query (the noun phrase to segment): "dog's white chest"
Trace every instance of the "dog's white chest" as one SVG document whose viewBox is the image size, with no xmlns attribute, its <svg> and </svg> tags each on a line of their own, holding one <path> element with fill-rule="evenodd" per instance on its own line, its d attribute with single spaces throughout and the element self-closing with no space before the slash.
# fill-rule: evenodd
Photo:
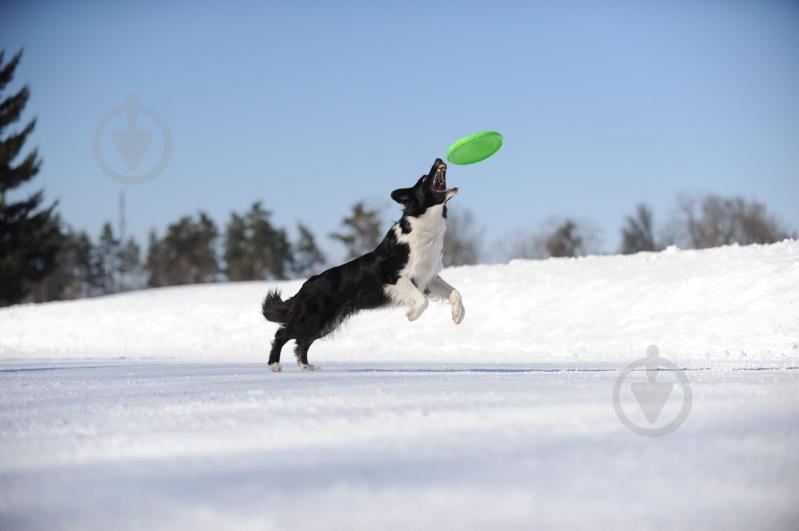
<svg viewBox="0 0 799 531">
<path fill-rule="evenodd" d="M 409 244 L 410 252 L 408 262 L 400 275 L 410 278 L 418 288 L 423 291 L 427 288 L 432 279 L 442 268 L 443 248 L 446 225 L 443 215 L 443 205 L 437 205 L 430 208 L 421 216 L 407 218 L 411 228 L 409 233 L 403 233 L 398 225 L 395 229 L 398 241 Z"/>
</svg>

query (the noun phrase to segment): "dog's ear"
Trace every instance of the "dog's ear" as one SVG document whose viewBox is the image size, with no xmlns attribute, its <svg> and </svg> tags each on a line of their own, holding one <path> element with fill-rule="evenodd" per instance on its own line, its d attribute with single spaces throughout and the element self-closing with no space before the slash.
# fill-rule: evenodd
<svg viewBox="0 0 799 531">
<path fill-rule="evenodd" d="M 411 188 L 403 188 L 395 190 L 391 193 L 391 198 L 398 203 L 404 205 L 408 205 L 411 201 L 413 196 L 413 192 Z"/>
</svg>

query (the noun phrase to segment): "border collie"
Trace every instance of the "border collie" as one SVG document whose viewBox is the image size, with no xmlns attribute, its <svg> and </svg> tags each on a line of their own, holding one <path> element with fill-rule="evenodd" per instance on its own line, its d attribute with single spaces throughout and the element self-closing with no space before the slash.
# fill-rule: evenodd
<svg viewBox="0 0 799 531">
<path fill-rule="evenodd" d="M 406 316 L 410 322 L 418 319 L 428 306 L 428 295 L 446 300 L 451 304 L 453 321 L 459 325 L 465 314 L 460 293 L 441 278 L 438 273 L 441 269 L 446 217 L 446 202 L 457 194 L 458 188 L 446 188 L 446 164 L 440 159 L 436 159 L 429 173 L 421 177 L 413 187 L 394 190 L 391 194 L 393 200 L 403 205 L 403 216 L 394 224 L 376 249 L 342 265 L 334 267 L 308 279 L 294 296 L 284 302 L 277 290 L 270 291 L 263 302 L 262 313 L 267 320 L 281 324 L 273 340 L 268 364 L 271 370 L 277 372 L 281 370 L 280 361 L 281 350 L 285 343 L 292 339 L 296 340 L 295 355 L 301 370 L 312 370 L 313 366 L 308 363 L 308 350 L 314 341 L 331 333 L 347 318 L 360 310 L 373 309 L 393 304 L 409 305 Z"/>
</svg>

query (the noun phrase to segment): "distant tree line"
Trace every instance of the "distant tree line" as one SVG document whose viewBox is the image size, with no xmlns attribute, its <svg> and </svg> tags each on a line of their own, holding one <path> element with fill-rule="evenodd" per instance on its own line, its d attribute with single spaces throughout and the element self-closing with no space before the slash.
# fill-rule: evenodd
<svg viewBox="0 0 799 531">
<path fill-rule="evenodd" d="M 682 248 L 700 249 L 733 244 L 745 245 L 771 243 L 798 236 L 792 233 L 770 214 L 762 203 L 755 201 L 748 201 L 740 197 L 724 197 L 711 194 L 695 197 L 684 195 L 680 196 L 670 219 L 657 237 L 651 208 L 644 204 L 639 204 L 634 214 L 626 218 L 621 233 L 622 237 L 621 254 L 630 254 L 645 251 L 659 251 L 670 245 L 677 245 Z"/>
<path fill-rule="evenodd" d="M 67 229 L 53 270 L 45 279 L 48 285 L 46 300 L 69 299 L 141 288 L 212 282 L 274 279 L 279 280 L 311 275 L 319 271 L 326 261 L 312 232 L 303 224 L 298 224 L 296 240 L 290 241 L 286 230 L 273 224 L 270 213 L 257 201 L 244 214 L 233 212 L 224 227 L 220 228 L 210 216 L 203 212 L 193 216 L 184 216 L 168 226 L 161 236 L 155 231 L 150 232 L 145 255 L 133 237 L 121 242 L 109 222 L 104 225 L 98 239 L 94 240 L 86 232 Z"/>
<path fill-rule="evenodd" d="M 23 154 L 24 143 L 36 125 L 33 119 L 15 132 L 8 129 L 19 120 L 30 95 L 27 86 L 3 98 L 3 92 L 12 79 L 22 53 L 5 62 L 0 51 L 0 306 L 23 302 L 81 298 L 142 288 L 225 281 L 272 280 L 307 277 L 329 265 L 311 229 L 298 222 L 293 240 L 285 228 L 277 226 L 261 202 L 255 202 L 243 213 L 234 212 L 221 228 L 206 212 L 182 217 L 167 227 L 163 233 L 150 232 L 145 252 L 134 238 L 121 238 L 107 222 L 95 240 L 86 231 L 76 231 L 63 222 L 56 211 L 57 202 L 46 204 L 41 190 L 20 198 L 18 188 L 30 182 L 37 174 L 42 163 L 35 149 Z M 792 236 L 759 202 L 710 195 L 701 197 L 681 197 L 671 218 L 658 234 L 651 209 L 642 203 L 625 219 L 621 231 L 621 254 L 660 250 L 672 244 L 695 249 L 730 244 L 770 243 Z M 600 252 L 600 233 L 590 222 L 569 218 L 549 221 L 538 231 L 518 237 L 508 255 L 523 258 L 571 257 Z M 472 264 L 485 260 L 483 232 L 472 212 L 455 207 L 449 210 L 443 260 L 445 266 Z M 358 201 L 341 221 L 340 229 L 327 236 L 344 246 L 347 258 L 354 258 L 377 247 L 386 229 L 380 211 Z"/>
<path fill-rule="evenodd" d="M 255 201 L 244 213 L 233 212 L 221 228 L 207 213 L 181 217 L 162 232 L 150 231 L 146 251 L 132 238 L 121 241 L 110 223 L 104 224 L 96 241 L 84 231 L 75 231 L 54 219 L 62 236 L 49 273 L 33 284 L 28 296 L 14 301 L 72 299 L 144 288 L 227 281 L 278 280 L 307 277 L 319 272 L 329 264 L 312 231 L 302 223 L 297 224 L 294 239 L 285 228 L 274 224 L 271 212 Z M 769 243 L 793 236 L 774 219 L 760 203 L 711 195 L 697 198 L 681 197 L 669 222 L 657 233 L 652 209 L 642 203 L 625 219 L 621 231 L 620 253 L 627 254 L 645 251 L 659 251 L 672 244 L 685 248 L 703 248 L 729 244 Z M 599 232 L 590 222 L 567 218 L 547 221 L 541 229 L 519 239 L 510 250 L 509 258 L 577 257 L 601 252 Z M 443 265 L 454 266 L 480 263 L 486 257 L 483 234 L 472 211 L 451 208 L 448 216 Z M 342 220 L 340 229 L 327 236 L 344 246 L 347 260 L 375 248 L 387 230 L 379 210 L 358 202 Z"/>
<path fill-rule="evenodd" d="M 232 213 L 224 229 L 220 230 L 209 216 L 201 212 L 194 218 L 187 216 L 168 226 L 163 237 L 159 237 L 155 231 L 150 233 L 146 262 L 147 286 L 152 287 L 228 280 L 235 281 L 275 279 L 280 280 L 315 274 L 327 262 L 310 229 L 300 222 L 297 227 L 298 235 L 296 241 L 290 241 L 286 229 L 274 225 L 271 212 L 265 209 L 260 201 L 254 203 L 246 213 Z"/>
<path fill-rule="evenodd" d="M 25 295 L 2 302 L 7 304 L 24 300 L 40 301 L 78 298 L 143 288 L 223 281 L 274 280 L 306 277 L 319 272 L 328 264 L 312 230 L 302 223 L 297 223 L 295 239 L 290 239 L 287 229 L 274 224 L 271 213 L 258 201 L 244 213 L 232 213 L 222 228 L 204 211 L 192 216 L 184 216 L 167 226 L 163 234 L 151 230 L 145 254 L 133 237 L 122 241 L 108 222 L 104 224 L 98 238 L 94 240 L 86 231 L 76 231 L 62 224 L 59 247 L 45 276 L 29 288 Z M 344 218 L 341 230 L 329 236 L 344 245 L 348 256 L 353 257 L 376 247 L 383 236 L 382 220 L 377 209 L 369 209 L 360 201 L 353 206 L 351 214 Z"/>
<path fill-rule="evenodd" d="M 683 195 L 678 197 L 677 204 L 666 223 L 657 231 L 652 209 L 645 204 L 639 204 L 631 215 L 626 216 L 621 229 L 621 244 L 618 252 L 622 254 L 659 251 L 671 245 L 687 248 L 699 249 L 734 244 L 742 245 L 771 243 L 797 237 L 796 232 L 792 233 L 770 213 L 762 203 L 738 197 L 723 197 L 711 194 L 697 197 Z M 600 233 L 590 222 L 567 218 L 560 220 L 551 220 L 538 232 L 523 236 L 514 243 L 509 257 L 524 258 L 574 257 L 600 253 Z"/>
</svg>

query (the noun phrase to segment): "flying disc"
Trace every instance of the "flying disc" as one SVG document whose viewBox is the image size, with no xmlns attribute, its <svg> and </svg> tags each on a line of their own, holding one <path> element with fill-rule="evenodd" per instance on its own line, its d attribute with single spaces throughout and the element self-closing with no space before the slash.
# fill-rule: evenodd
<svg viewBox="0 0 799 531">
<path fill-rule="evenodd" d="M 452 163 L 462 165 L 471 164 L 482 161 L 491 156 L 499 150 L 503 143 L 503 138 L 500 133 L 492 131 L 483 131 L 470 134 L 458 140 L 451 145 L 447 151 L 447 159 Z"/>
</svg>

